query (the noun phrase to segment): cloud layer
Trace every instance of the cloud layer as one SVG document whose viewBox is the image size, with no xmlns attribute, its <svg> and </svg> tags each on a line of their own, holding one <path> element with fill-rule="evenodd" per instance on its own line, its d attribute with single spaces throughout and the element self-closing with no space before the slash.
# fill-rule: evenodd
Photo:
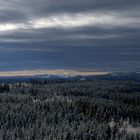
<svg viewBox="0 0 140 140">
<path fill-rule="evenodd" d="M 140 42 L 139 38 L 140 34 L 140 1 L 136 0 L 103 0 L 73 0 L 69 1 L 63 0 L 26 0 L 22 1 L 16 0 L 0 0 L 0 70 L 38 69 L 51 68 L 57 69 L 58 68 L 67 68 L 90 69 L 104 71 L 140 71 Z"/>
</svg>

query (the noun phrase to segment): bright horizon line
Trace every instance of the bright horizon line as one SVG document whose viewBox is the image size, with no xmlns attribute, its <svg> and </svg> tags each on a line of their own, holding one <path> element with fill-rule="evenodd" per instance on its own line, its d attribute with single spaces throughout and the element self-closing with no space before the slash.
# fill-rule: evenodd
<svg viewBox="0 0 140 140">
<path fill-rule="evenodd" d="M 25 70 L 9 71 L 0 71 L 0 77 L 9 77 L 24 76 L 29 76 L 44 75 L 59 75 L 64 76 L 62 75 L 69 76 L 75 76 L 80 75 L 85 76 L 104 75 L 109 73 L 109 72 L 93 71 L 80 70 L 76 70 L 60 69 L 50 70 L 44 69 L 40 69 L 42 70 Z"/>
</svg>

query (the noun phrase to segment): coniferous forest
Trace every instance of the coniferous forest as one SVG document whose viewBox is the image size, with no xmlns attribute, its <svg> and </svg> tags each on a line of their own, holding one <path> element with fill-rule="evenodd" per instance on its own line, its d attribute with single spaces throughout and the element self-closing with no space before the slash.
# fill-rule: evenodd
<svg viewBox="0 0 140 140">
<path fill-rule="evenodd" d="M 93 80 L 82 81 L 70 80 L 39 80 L 31 79 L 33 80 L 22 82 L 10 82 L 0 83 L 0 140 L 139 140 L 140 138 L 140 83 L 131 81 L 107 81 L 99 80 L 101 81 Z"/>
</svg>

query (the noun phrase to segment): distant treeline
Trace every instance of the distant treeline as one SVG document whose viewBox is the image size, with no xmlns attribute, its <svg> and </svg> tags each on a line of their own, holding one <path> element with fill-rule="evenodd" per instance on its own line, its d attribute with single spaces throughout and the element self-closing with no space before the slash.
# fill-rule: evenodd
<svg viewBox="0 0 140 140">
<path fill-rule="evenodd" d="M 51 80 L 31 79 L 33 80 L 22 82 L 10 82 L 0 84 L 0 140 L 139 140 L 140 138 L 140 83 L 129 81 L 95 81 L 59 80 Z"/>
</svg>

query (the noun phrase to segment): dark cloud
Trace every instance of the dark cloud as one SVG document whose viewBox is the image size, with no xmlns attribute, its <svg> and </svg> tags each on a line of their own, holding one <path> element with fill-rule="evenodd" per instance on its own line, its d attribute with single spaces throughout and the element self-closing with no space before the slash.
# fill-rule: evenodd
<svg viewBox="0 0 140 140">
<path fill-rule="evenodd" d="M 110 71 L 140 71 L 140 46 L 140 42 L 139 38 L 140 34 L 140 1 L 136 0 L 82 0 L 72 0 L 68 1 L 64 0 L 26 0 L 22 1 L 16 0 L 0 0 L 0 70 L 6 70 L 46 68 L 71 68 L 88 69 Z"/>
<path fill-rule="evenodd" d="M 140 2 L 137 0 L 116 0 L 118 1 L 112 0 L 82 0 L 84 1 L 78 0 L 72 0 L 68 1 L 64 0 L 33 0 L 35 1 L 30 0 L 28 1 L 26 0 L 22 2 L 22 6 L 23 5 L 30 9 L 31 12 L 33 12 L 44 15 L 60 13 L 67 12 L 79 12 L 95 10 L 99 11 L 106 10 L 125 10 L 123 9 L 134 10 L 135 8 L 139 8 L 139 6 Z"/>
<path fill-rule="evenodd" d="M 1 0 L 0 2 L 1 6 L 0 6 L 2 10 L 1 9 L 0 20 L 2 21 L 6 19 L 12 19 L 18 20 L 25 17 L 32 17 L 43 16 L 41 17 L 52 15 L 50 14 L 69 13 L 81 12 L 92 11 L 100 11 L 98 12 L 105 11 L 111 11 L 113 10 L 119 12 L 133 13 L 133 12 L 138 14 L 139 13 L 140 1 L 136 0 L 112 0 L 82 0 L 84 1 L 78 0 L 72 0 L 68 1 L 64 0 L 26 0 L 22 1 L 16 0 L 7 0 L 5 1 Z"/>
<path fill-rule="evenodd" d="M 16 11 L 18 10 L 3 9 L 5 10 L 0 10 L 0 23 L 4 23 L 15 22 L 23 22 L 27 20 L 27 14 L 26 16 L 24 12 Z"/>
</svg>

